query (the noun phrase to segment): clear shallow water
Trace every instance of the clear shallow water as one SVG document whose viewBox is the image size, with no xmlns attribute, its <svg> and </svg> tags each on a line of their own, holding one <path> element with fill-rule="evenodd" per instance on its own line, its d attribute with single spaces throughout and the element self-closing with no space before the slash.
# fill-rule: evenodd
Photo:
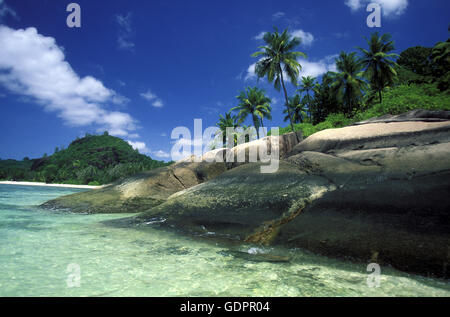
<svg viewBox="0 0 450 317">
<path fill-rule="evenodd" d="M 102 221 L 124 217 L 124 215 L 78 215 L 51 212 L 37 208 L 40 203 L 59 196 L 81 191 L 76 189 L 0 185 L 0 296 L 450 296 L 450 283 L 406 274 L 383 266 L 380 288 L 369 288 L 366 282 L 368 275 L 365 264 L 350 263 L 313 255 L 303 251 L 278 248 L 256 248 L 252 246 L 235 246 L 216 243 L 152 228 L 117 228 L 104 225 Z M 243 258 L 233 256 L 229 249 L 251 253 L 260 252 L 292 257 L 289 263 L 254 262 Z M 80 267 L 80 287 L 68 287 L 67 282 L 70 272 L 65 271 L 71 263 Z"/>
</svg>

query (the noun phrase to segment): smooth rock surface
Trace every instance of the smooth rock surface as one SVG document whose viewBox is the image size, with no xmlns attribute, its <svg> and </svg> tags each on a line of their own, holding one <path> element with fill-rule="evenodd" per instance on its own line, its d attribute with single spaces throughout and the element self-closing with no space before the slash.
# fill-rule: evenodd
<svg viewBox="0 0 450 317">
<path fill-rule="evenodd" d="M 321 131 L 307 138 L 295 146 L 289 155 L 290 156 L 306 151 L 310 151 L 326 153 L 331 152 L 336 153 L 340 151 L 359 150 L 379 148 L 400 147 L 450 142 L 450 121 L 444 121 L 442 122 L 404 122 L 382 123 L 371 123 L 355 126 L 350 126 L 338 129 L 330 129 Z"/>
<path fill-rule="evenodd" d="M 226 149 L 220 149 L 205 153 L 199 162 L 195 162 L 193 155 L 170 166 L 145 172 L 120 180 L 115 183 L 93 191 L 84 192 L 66 196 L 44 203 L 41 207 L 80 213 L 136 213 L 145 211 L 166 201 L 169 196 L 212 179 L 231 169 L 248 162 L 248 149 L 258 152 L 261 147 L 271 152 L 276 145 L 279 152 L 278 158 L 286 156 L 297 143 L 295 135 L 291 133 L 277 137 L 267 137 L 260 140 L 254 141 L 229 150 L 232 153 L 247 152 L 247 159 L 242 163 L 233 162 L 227 163 L 222 159 Z"/>
<path fill-rule="evenodd" d="M 398 115 L 386 115 L 379 117 L 355 123 L 353 125 L 361 125 L 369 123 L 379 123 L 400 122 L 404 122 L 408 121 L 411 122 L 418 121 L 427 122 L 431 122 L 450 121 L 450 111 L 440 110 L 434 111 L 430 110 L 416 109 L 418 110 L 413 110 L 409 112 Z"/>
<path fill-rule="evenodd" d="M 297 214 L 311 201 L 335 186 L 326 178 L 308 175 L 290 163 L 281 161 L 277 173 L 265 174 L 260 172 L 261 163 L 250 163 L 231 170 L 210 181 L 172 195 L 168 201 L 134 218 L 135 222 L 150 222 L 158 219 L 166 225 L 173 226 L 181 230 L 188 232 L 200 234 L 214 233 L 214 235 L 253 242 L 250 236 L 258 231 L 261 226 L 272 226 L 276 231 L 278 227 L 277 222 L 282 223 Z"/>
<path fill-rule="evenodd" d="M 411 122 L 373 123 L 319 132 L 297 145 L 291 155 L 280 162 L 280 169 L 275 174 L 260 174 L 258 164 L 248 164 L 229 171 L 210 181 L 171 196 L 167 202 L 133 218 L 133 222 L 145 222 L 152 219 L 159 219 L 162 223 L 186 232 L 205 235 L 210 234 L 257 244 L 279 244 L 307 249 L 321 254 L 383 265 L 392 265 L 399 269 L 419 274 L 449 278 L 450 256 L 450 122 Z"/>
<path fill-rule="evenodd" d="M 174 165 L 145 172 L 136 175 L 116 182 L 103 188 L 61 197 L 44 203 L 42 207 L 50 209 L 66 210 L 71 212 L 84 213 L 134 213 L 141 212 L 165 202 L 168 197 L 173 194 L 213 178 L 226 171 L 226 167 L 224 163 L 179 163 Z"/>
<path fill-rule="evenodd" d="M 352 151 L 335 156 L 316 152 L 304 152 L 288 159 L 313 175 L 321 175 L 327 178 L 336 186 L 337 190 L 327 193 L 311 204 L 297 217 L 281 228 L 275 243 L 304 248 L 321 254 L 373 262 L 383 265 L 388 264 L 405 271 L 449 278 L 448 264 L 450 260 L 450 143 L 422 146 Z"/>
</svg>

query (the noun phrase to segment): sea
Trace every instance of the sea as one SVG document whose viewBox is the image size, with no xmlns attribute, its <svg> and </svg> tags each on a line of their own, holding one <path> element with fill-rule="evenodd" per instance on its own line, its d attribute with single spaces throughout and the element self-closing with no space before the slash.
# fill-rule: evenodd
<svg viewBox="0 0 450 317">
<path fill-rule="evenodd" d="M 125 214 L 95 215 L 73 214 L 62 211 L 41 209 L 39 205 L 48 200 L 84 190 L 80 189 L 57 187 L 0 185 L 0 297 L 47 297 L 123 297 L 127 296 L 148 297 L 184 296 L 191 297 L 306 297 L 329 296 L 335 297 L 384 296 L 431 296 L 450 297 L 450 282 L 401 272 L 391 267 L 380 266 L 379 270 L 367 264 L 340 260 L 312 254 L 304 250 L 279 247 L 264 247 L 223 241 L 209 237 L 188 236 L 173 230 L 162 229 L 151 224 L 137 227 L 114 226 L 107 221 L 131 216 Z"/>
</svg>

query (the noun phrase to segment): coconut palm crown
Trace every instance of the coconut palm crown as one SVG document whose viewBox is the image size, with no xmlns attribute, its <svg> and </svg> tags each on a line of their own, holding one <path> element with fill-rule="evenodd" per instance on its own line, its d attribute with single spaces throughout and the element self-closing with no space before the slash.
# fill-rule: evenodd
<svg viewBox="0 0 450 317">
<path fill-rule="evenodd" d="M 336 67 L 339 72 L 337 73 L 331 73 L 333 77 L 334 82 L 332 86 L 338 97 L 343 103 L 345 107 L 344 111 L 349 115 L 352 113 L 353 109 L 360 101 L 363 95 L 363 91 L 367 85 L 363 77 L 363 66 L 357 57 L 355 52 L 347 54 L 346 52 L 341 52 L 339 56 L 336 60 Z"/>
<path fill-rule="evenodd" d="M 308 111 L 310 115 L 310 119 L 312 116 L 312 107 L 311 102 L 312 104 L 312 99 L 310 93 L 314 89 L 316 81 L 315 77 L 310 76 L 306 76 L 308 77 L 302 77 L 300 85 L 300 89 L 298 89 L 298 92 L 302 93 L 306 93 L 305 98 L 306 105 L 308 106 Z"/>
<path fill-rule="evenodd" d="M 376 31 L 367 41 L 370 49 L 359 48 L 362 54 L 361 62 L 365 70 L 364 74 L 371 84 L 373 90 L 378 92 L 380 103 L 382 102 L 382 92 L 385 87 L 390 86 L 394 84 L 394 80 L 397 75 L 395 68 L 398 64 L 391 58 L 399 57 L 399 54 L 391 53 L 395 48 L 390 34 L 383 34 L 381 37 Z"/>
<path fill-rule="evenodd" d="M 297 86 L 298 79 L 301 68 L 301 66 L 297 59 L 300 57 L 306 58 L 306 54 L 302 52 L 294 51 L 295 48 L 301 44 L 301 39 L 290 35 L 287 29 L 280 34 L 277 28 L 274 28 L 274 32 L 269 32 L 265 34 L 263 38 L 265 45 L 258 47 L 262 50 L 251 55 L 254 57 L 259 57 L 260 59 L 255 66 L 255 72 L 259 79 L 266 77 L 269 82 L 274 84 L 275 89 L 279 90 L 283 88 L 285 98 L 285 102 L 290 120 L 292 131 L 295 131 L 289 104 L 288 96 L 285 84 L 285 76 L 289 79 L 294 86 Z"/>
<path fill-rule="evenodd" d="M 239 102 L 238 106 L 231 109 L 231 111 L 239 111 L 237 115 L 239 124 L 241 124 L 245 121 L 248 116 L 252 117 L 253 124 L 257 132 L 258 139 L 259 137 L 259 128 L 264 126 L 263 123 L 264 118 L 271 120 L 272 118 L 271 113 L 272 109 L 270 105 L 271 99 L 265 95 L 265 91 L 256 87 L 247 87 L 245 91 L 241 91 L 237 98 Z"/>
<path fill-rule="evenodd" d="M 234 115 L 232 115 L 231 111 L 225 114 L 225 116 L 221 115 L 220 115 L 218 123 L 216 125 L 220 130 L 222 134 L 222 139 L 223 147 L 226 148 L 227 140 L 227 133 L 226 129 L 228 128 L 232 128 L 236 129 L 239 125 L 238 121 L 238 117 Z M 235 144 L 235 139 L 234 142 Z M 234 143 L 233 146 L 235 145 Z"/>
</svg>

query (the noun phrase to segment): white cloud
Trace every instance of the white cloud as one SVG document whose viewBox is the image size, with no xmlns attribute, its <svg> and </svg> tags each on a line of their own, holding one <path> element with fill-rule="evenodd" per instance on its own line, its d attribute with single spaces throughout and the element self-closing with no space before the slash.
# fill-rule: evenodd
<svg viewBox="0 0 450 317">
<path fill-rule="evenodd" d="M 298 29 L 290 32 L 290 36 L 293 37 L 301 38 L 301 41 L 302 39 L 301 45 L 307 46 L 311 46 L 314 41 L 314 37 L 311 33 L 303 31 L 304 30 Z M 266 32 L 262 31 L 257 35 L 252 38 L 255 40 L 261 40 L 263 39 Z"/>
<path fill-rule="evenodd" d="M 132 42 L 133 32 L 131 20 L 132 15 L 130 11 L 127 15 L 116 15 L 116 21 L 119 27 L 119 31 L 118 38 L 117 40 L 119 49 L 131 51 L 134 51 L 135 45 L 133 41 Z"/>
<path fill-rule="evenodd" d="M 298 60 L 302 67 L 302 69 L 300 72 L 300 77 L 305 77 L 309 76 L 314 77 L 318 77 L 324 74 L 329 71 L 336 71 L 336 67 L 334 59 L 338 56 L 334 55 L 332 56 L 328 56 L 323 59 L 316 62 L 312 62 L 305 59 L 300 59 Z"/>
<path fill-rule="evenodd" d="M 129 40 L 123 37 L 124 36 L 119 36 L 117 42 L 118 40 L 118 45 L 119 49 L 131 51 L 134 51 L 135 44 Z"/>
<path fill-rule="evenodd" d="M 203 147 L 208 145 L 208 141 L 211 141 L 206 138 L 201 137 L 201 138 L 192 139 L 186 138 L 181 138 L 177 140 L 172 140 L 171 144 L 177 144 L 177 145 L 190 147 L 195 146 L 198 144 L 199 145 L 201 144 Z M 215 127 L 214 132 L 219 131 L 219 128 L 216 128 Z"/>
<path fill-rule="evenodd" d="M 257 77 L 255 72 L 256 64 L 257 63 L 254 63 L 252 64 L 248 67 L 246 76 L 245 77 L 245 81 L 252 79 L 256 79 L 256 77 Z"/>
<path fill-rule="evenodd" d="M 112 102 L 117 105 L 125 105 L 129 103 L 130 101 L 130 99 L 124 96 L 117 94 L 115 94 L 112 99 Z"/>
<path fill-rule="evenodd" d="M 148 148 L 145 142 L 136 141 L 132 141 L 128 140 L 127 142 L 134 148 L 132 149 L 138 150 L 140 154 L 145 154 L 154 156 L 161 159 L 165 159 L 170 158 L 170 154 L 162 150 L 154 151 Z"/>
<path fill-rule="evenodd" d="M 17 20 L 19 19 L 17 13 L 10 7 L 3 1 L 5 0 L 0 0 L 0 23 L 4 17 L 8 15 L 9 15 L 16 19 Z"/>
<path fill-rule="evenodd" d="M 166 158 L 170 158 L 170 154 L 164 151 L 160 150 L 156 151 L 151 153 L 156 157 L 164 159 Z"/>
<path fill-rule="evenodd" d="M 145 93 L 141 93 L 140 95 L 145 99 L 150 101 L 158 97 L 154 94 L 149 90 L 149 91 Z"/>
<path fill-rule="evenodd" d="M 266 32 L 267 33 L 266 31 L 265 31 L 260 32 L 258 35 L 257 35 L 252 38 L 255 40 L 262 40 Z"/>
<path fill-rule="evenodd" d="M 272 17 L 274 20 L 280 19 L 281 18 L 285 16 L 285 13 L 283 12 L 277 12 L 273 14 Z"/>
<path fill-rule="evenodd" d="M 149 148 L 147 147 L 145 142 L 141 142 L 137 141 L 136 142 L 127 140 L 129 141 L 126 141 L 136 150 L 143 154 L 149 154 L 151 152 Z"/>
<path fill-rule="evenodd" d="M 54 112 L 67 124 L 71 126 L 80 126 L 95 125 L 101 130 L 108 130 L 112 135 L 125 136 L 137 128 L 137 121 L 127 113 L 106 110 L 107 103 L 122 103 L 126 101 L 126 97 L 120 96 L 114 91 L 105 87 L 102 82 L 91 76 L 80 78 L 65 59 L 63 51 L 52 37 L 46 37 L 38 33 L 36 28 L 19 29 L 15 30 L 5 26 L 0 26 L 0 83 L 8 89 L 13 92 L 31 99 L 41 105 L 46 111 Z"/>
<path fill-rule="evenodd" d="M 311 46 L 314 40 L 314 36 L 311 33 L 303 31 L 304 30 L 299 29 L 291 32 L 290 33 L 292 37 L 296 37 L 301 38 L 302 42 L 300 43 L 305 46 Z"/>
<path fill-rule="evenodd" d="M 182 146 L 193 146 L 194 142 L 193 140 L 186 138 L 181 138 L 177 140 L 172 142 L 173 143 Z M 197 139 L 197 142 L 201 142 L 200 140 L 202 139 Z"/>
<path fill-rule="evenodd" d="M 334 32 L 336 33 L 332 33 L 332 37 L 333 36 L 338 39 L 340 39 L 349 38 L 350 36 L 349 32 Z"/>
<path fill-rule="evenodd" d="M 348 7 L 350 7 L 352 11 L 356 11 L 362 8 L 366 8 L 367 4 L 372 3 L 377 3 L 381 5 L 384 16 L 388 17 L 389 16 L 399 16 L 404 13 L 408 6 L 408 0 L 346 0 L 345 3 Z"/>
<path fill-rule="evenodd" d="M 158 108 L 160 108 L 164 106 L 163 102 L 159 99 L 158 99 L 156 100 L 151 104 L 155 107 Z"/>
<path fill-rule="evenodd" d="M 140 94 L 142 98 L 146 99 L 147 101 L 151 102 L 152 106 L 159 108 L 163 107 L 164 105 L 163 101 L 159 98 L 158 98 L 156 94 L 152 93 L 151 90 L 146 91 L 148 92 L 142 93 Z"/>
<path fill-rule="evenodd" d="M 352 11 L 356 11 L 360 9 L 362 7 L 361 0 L 346 0 L 345 3 L 348 7 L 350 7 Z"/>
<path fill-rule="evenodd" d="M 216 107 L 207 106 L 203 106 L 202 109 L 203 110 L 209 115 L 217 115 L 219 112 L 219 108 L 223 106 L 222 105 L 220 102 L 218 102 Z"/>
<path fill-rule="evenodd" d="M 300 72 L 300 77 L 305 76 L 309 76 L 316 77 L 320 76 L 329 71 L 336 71 L 335 58 L 339 55 L 330 55 L 318 61 L 314 62 L 301 58 L 298 59 L 298 61 L 301 65 L 302 69 Z M 249 65 L 245 79 L 246 80 L 257 79 L 255 72 L 256 63 Z M 287 73 L 284 73 L 284 78 L 288 79 Z"/>
</svg>

